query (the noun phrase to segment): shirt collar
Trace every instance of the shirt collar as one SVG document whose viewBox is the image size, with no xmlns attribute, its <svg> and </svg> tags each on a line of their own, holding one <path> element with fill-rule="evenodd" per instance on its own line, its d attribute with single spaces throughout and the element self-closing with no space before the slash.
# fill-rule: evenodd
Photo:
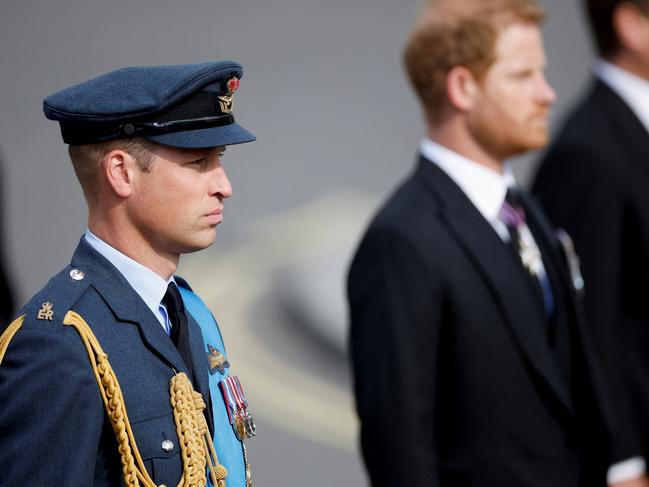
<svg viewBox="0 0 649 487">
<path fill-rule="evenodd" d="M 649 131 L 649 81 L 633 74 L 613 64 L 598 58 L 594 68 L 595 75 L 619 95 L 639 119 L 647 131 Z"/>
<path fill-rule="evenodd" d="M 140 296 L 149 308 L 157 315 L 159 306 L 166 292 L 169 282 L 175 282 L 173 275 L 166 281 L 153 271 L 127 256 L 105 242 L 96 236 L 87 228 L 84 236 L 87 242 L 104 257 L 112 263 L 125 278 L 138 295 Z"/>
<path fill-rule="evenodd" d="M 501 174 L 461 155 L 429 139 L 423 139 L 420 145 L 420 153 L 439 167 L 455 182 L 488 222 L 493 222 L 497 218 L 509 187 L 515 187 L 516 183 L 509 165 L 505 164 L 504 172 Z"/>
</svg>

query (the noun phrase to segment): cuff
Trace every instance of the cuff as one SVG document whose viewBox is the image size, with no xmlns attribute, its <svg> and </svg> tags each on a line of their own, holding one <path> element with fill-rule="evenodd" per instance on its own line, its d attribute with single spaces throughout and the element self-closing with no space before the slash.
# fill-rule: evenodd
<svg viewBox="0 0 649 487">
<path fill-rule="evenodd" d="M 627 460 L 611 465 L 607 472 L 607 480 L 608 484 L 618 483 L 634 479 L 640 476 L 646 472 L 646 463 L 644 459 L 638 456 L 639 457 L 633 457 Z"/>
</svg>

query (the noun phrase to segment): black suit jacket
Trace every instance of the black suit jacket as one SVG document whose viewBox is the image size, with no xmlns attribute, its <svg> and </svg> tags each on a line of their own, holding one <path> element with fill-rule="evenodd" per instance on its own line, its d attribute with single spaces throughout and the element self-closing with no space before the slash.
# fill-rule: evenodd
<svg viewBox="0 0 649 487">
<path fill-rule="evenodd" d="M 622 99 L 602 82 L 596 81 L 590 94 L 569 116 L 556 142 L 543 159 L 533 187 L 554 224 L 565 228 L 572 236 L 581 261 L 585 284 L 586 311 L 596 348 L 601 356 L 612 387 L 619 417 L 624 421 L 618 427 L 619 448 L 628 452 L 635 444 L 640 443 L 646 457 L 649 452 L 649 322 L 649 133 Z"/>
<path fill-rule="evenodd" d="M 528 221 L 543 252 L 545 264 L 552 272 L 569 342 L 572 380 L 560 369 L 556 351 L 548 345 L 544 315 L 540 313 L 521 263 L 456 184 L 434 164 L 422 157 L 413 175 L 401 186 L 374 219 L 362 241 L 350 269 L 348 287 L 351 318 L 351 351 L 364 458 L 373 486 L 514 487 L 567 487 L 604 485 L 606 431 L 598 385 L 594 385 L 589 351 L 556 243 L 540 213 L 527 201 Z M 588 460 L 590 471 L 582 467 Z"/>
</svg>

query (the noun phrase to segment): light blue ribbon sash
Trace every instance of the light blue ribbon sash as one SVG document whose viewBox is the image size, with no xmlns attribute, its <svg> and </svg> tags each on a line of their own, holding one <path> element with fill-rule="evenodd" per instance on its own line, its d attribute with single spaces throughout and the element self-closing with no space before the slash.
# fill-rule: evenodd
<svg viewBox="0 0 649 487">
<path fill-rule="evenodd" d="M 225 404 L 219 386 L 221 379 L 229 375 L 229 369 L 225 368 L 224 375 L 217 371 L 214 375 L 208 373 L 214 423 L 214 435 L 213 439 L 216 452 L 220 463 L 225 466 L 228 472 L 226 483 L 228 487 L 245 487 L 245 467 L 243 457 L 242 444 L 237 438 L 230 423 Z M 208 344 L 215 348 L 227 357 L 226 351 L 218 325 L 209 309 L 197 295 L 183 286 L 178 286 L 187 310 L 198 323 L 203 334 L 205 364 L 208 368 Z M 208 486 L 213 487 L 209 479 Z"/>
</svg>

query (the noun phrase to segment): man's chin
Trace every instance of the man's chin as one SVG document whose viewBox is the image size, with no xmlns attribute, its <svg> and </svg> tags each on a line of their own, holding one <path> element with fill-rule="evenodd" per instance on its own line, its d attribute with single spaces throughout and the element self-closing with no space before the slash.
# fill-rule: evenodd
<svg viewBox="0 0 649 487">
<path fill-rule="evenodd" d="M 216 238 L 216 229 L 213 229 L 212 233 L 204 236 L 203 238 L 197 239 L 191 242 L 187 242 L 183 248 L 181 254 L 187 254 L 199 251 L 207 248 L 211 246 L 215 242 Z"/>
<path fill-rule="evenodd" d="M 520 153 L 539 150 L 547 146 L 549 142 L 549 135 L 547 130 L 543 129 L 529 135 L 526 139 L 522 141 L 520 148 Z"/>
</svg>

